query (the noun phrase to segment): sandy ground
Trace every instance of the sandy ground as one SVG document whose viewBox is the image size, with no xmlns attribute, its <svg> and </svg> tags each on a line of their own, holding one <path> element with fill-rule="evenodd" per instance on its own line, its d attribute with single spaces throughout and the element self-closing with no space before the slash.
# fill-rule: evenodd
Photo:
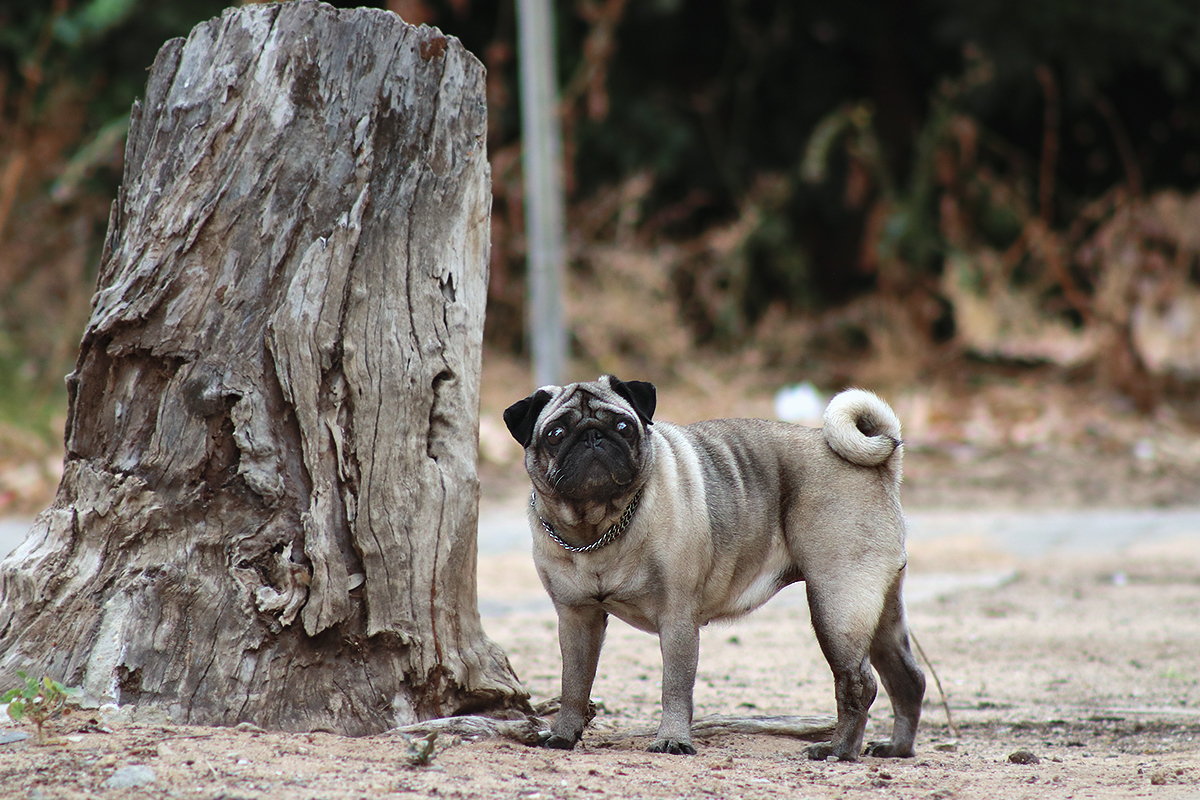
<svg viewBox="0 0 1200 800">
<path fill-rule="evenodd" d="M 1190 509 L 1132 512 L 1042 512 L 911 509 L 909 612 L 914 632 L 945 690 L 945 704 L 931 676 L 916 759 L 832 763 L 808 761 L 804 742 L 777 736 L 724 734 L 700 741 L 698 756 L 646 754 L 649 735 L 630 735 L 657 723 L 660 663 L 656 639 L 613 621 L 594 693 L 599 713 L 574 753 L 543 750 L 500 739 L 470 742 L 442 736 L 429 766 L 411 766 L 409 742 L 395 733 L 363 738 L 115 722 L 93 713 L 78 713 L 55 726 L 56 743 L 44 747 L 27 740 L 0 745 L 0 796 L 16 798 L 136 797 L 271 798 L 453 797 L 458 798 L 725 797 L 1071 798 L 1200 797 L 1200 514 Z M 705 630 L 696 693 L 696 715 L 832 714 L 832 680 L 811 633 L 802 587 L 791 587 L 746 620 Z M 479 578 L 481 605 L 488 633 L 505 648 L 536 703 L 558 693 L 556 623 L 527 555 L 520 494 L 499 492 L 485 502 Z M 884 737 L 890 726 L 890 708 L 883 695 L 876 701 L 868 736 Z M 148 782 L 134 788 L 109 788 L 121 777 Z M 7 725 L 0 736 L 29 729 Z"/>
</svg>

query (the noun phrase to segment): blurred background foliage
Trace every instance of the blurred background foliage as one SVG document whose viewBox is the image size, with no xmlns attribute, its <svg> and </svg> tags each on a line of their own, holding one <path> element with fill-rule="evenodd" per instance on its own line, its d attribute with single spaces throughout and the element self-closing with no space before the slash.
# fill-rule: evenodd
<svg viewBox="0 0 1200 800">
<path fill-rule="evenodd" d="M 917 379 L 970 362 L 1057 366 L 1074 379 L 1099 382 L 1145 408 L 1192 391 L 1200 375 L 1200 4 L 1191 0 L 832 0 L 561 0 L 556 3 L 568 187 L 575 357 L 602 367 L 610 352 L 639 355 L 650 373 L 686 368 L 690 351 L 755 352 L 755 365 L 832 384 L 853 380 Z M 160 44 L 223 10 L 214 0 L 0 0 L 0 415 L 46 439 L 60 436 L 62 389 L 87 313 L 110 204 L 119 180 L 126 119 Z M 524 262 L 514 3 L 477 0 L 391 0 L 376 4 L 459 37 L 488 67 L 494 218 L 487 340 L 498 351 L 522 351 Z"/>
</svg>

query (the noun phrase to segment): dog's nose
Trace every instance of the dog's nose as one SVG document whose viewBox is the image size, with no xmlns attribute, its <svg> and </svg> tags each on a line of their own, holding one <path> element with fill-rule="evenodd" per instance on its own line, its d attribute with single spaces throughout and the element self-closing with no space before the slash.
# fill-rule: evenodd
<svg viewBox="0 0 1200 800">
<path fill-rule="evenodd" d="M 585 432 L 584 440 L 587 445 L 591 447 L 595 447 L 598 445 L 602 438 L 599 432 L 595 429 L 590 429 Z"/>
</svg>

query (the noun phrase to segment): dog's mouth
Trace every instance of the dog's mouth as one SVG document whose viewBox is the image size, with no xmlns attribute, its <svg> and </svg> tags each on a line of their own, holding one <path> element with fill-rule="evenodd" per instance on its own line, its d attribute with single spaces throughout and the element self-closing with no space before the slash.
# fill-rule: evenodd
<svg viewBox="0 0 1200 800">
<path fill-rule="evenodd" d="M 637 470 L 629 444 L 616 440 L 592 429 L 586 432 L 560 450 L 549 479 L 554 492 L 569 499 L 605 499 L 619 493 L 632 484 L 637 477 Z"/>
</svg>

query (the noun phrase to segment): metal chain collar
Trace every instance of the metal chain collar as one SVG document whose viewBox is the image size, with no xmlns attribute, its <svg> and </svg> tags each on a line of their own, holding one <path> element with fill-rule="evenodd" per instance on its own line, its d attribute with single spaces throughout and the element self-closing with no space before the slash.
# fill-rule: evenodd
<svg viewBox="0 0 1200 800">
<path fill-rule="evenodd" d="M 538 514 L 538 520 L 549 536 L 558 544 L 569 552 L 578 553 L 592 552 L 605 546 L 616 540 L 626 529 L 640 504 L 644 490 L 644 486 L 637 493 L 618 521 L 608 529 L 602 537 L 592 544 L 582 547 L 570 545 L 557 535 L 550 523 Z M 536 494 L 531 492 L 530 506 L 535 508 Z"/>
</svg>

